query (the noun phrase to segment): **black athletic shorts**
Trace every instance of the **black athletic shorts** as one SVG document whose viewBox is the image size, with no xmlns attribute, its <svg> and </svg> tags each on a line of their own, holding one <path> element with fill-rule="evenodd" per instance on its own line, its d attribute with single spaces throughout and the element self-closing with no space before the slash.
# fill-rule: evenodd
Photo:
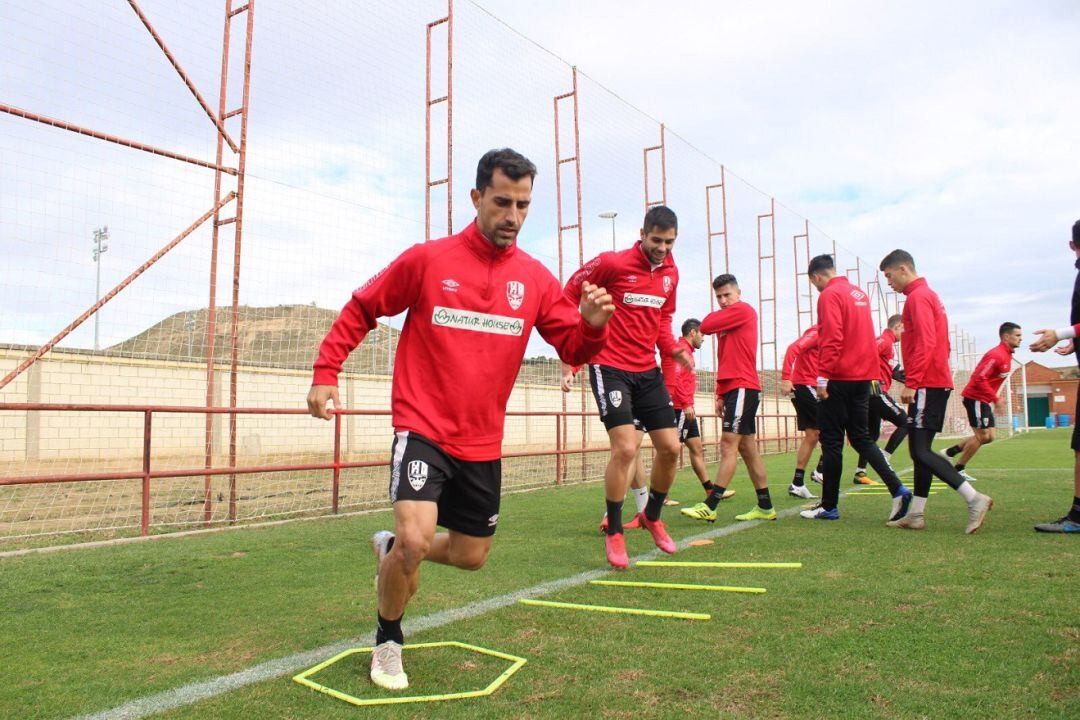
<svg viewBox="0 0 1080 720">
<path fill-rule="evenodd" d="M 737 388 L 725 393 L 722 398 L 723 414 L 722 428 L 724 432 L 734 433 L 740 435 L 756 435 L 756 415 L 760 400 L 760 391 L 755 389 Z"/>
<path fill-rule="evenodd" d="M 791 401 L 796 413 L 798 430 L 803 431 L 809 429 L 816 430 L 820 428 L 818 417 L 819 400 L 816 387 L 805 385 L 794 385 Z"/>
<path fill-rule="evenodd" d="M 1075 451 L 1080 451 L 1080 424 L 1077 423 L 1077 413 L 1080 413 L 1080 393 L 1078 393 L 1076 405 L 1072 419 L 1073 425 L 1073 429 L 1071 441 L 1071 448 Z"/>
<path fill-rule="evenodd" d="M 868 410 L 870 424 L 877 422 L 880 427 L 880 421 L 884 420 L 899 428 L 905 426 L 908 419 L 906 414 L 899 404 L 888 393 L 879 391 L 875 392 L 872 384 L 872 391 L 869 397 Z"/>
<path fill-rule="evenodd" d="M 451 457 L 432 441 L 414 432 L 405 431 L 396 433 L 392 446 L 391 477 L 389 492 L 391 502 L 402 500 L 432 501 L 438 504 L 438 524 L 442 527 L 474 537 L 485 537 L 494 535 L 499 516 L 501 481 L 501 460 L 470 462 Z"/>
<path fill-rule="evenodd" d="M 949 396 L 953 390 L 946 388 L 919 388 L 915 393 L 915 402 L 909 405 L 908 412 L 908 420 L 909 428 L 929 430 L 933 432 L 939 432 L 943 431 Z"/>
<path fill-rule="evenodd" d="M 679 434 L 679 439 L 681 443 L 685 443 L 690 439 L 701 437 L 696 415 L 693 419 L 686 420 L 684 408 L 675 410 L 677 427 Z"/>
<path fill-rule="evenodd" d="M 589 365 L 589 379 L 602 420 L 607 430 L 622 425 L 633 424 L 646 431 L 676 427 L 675 415 L 670 396 L 665 386 L 662 373 L 658 367 L 644 372 L 629 372 L 602 365 Z"/>
<path fill-rule="evenodd" d="M 976 400 L 963 397 L 962 402 L 967 412 L 970 427 L 974 429 L 986 429 L 995 427 L 995 420 L 993 408 L 990 404 Z"/>
</svg>

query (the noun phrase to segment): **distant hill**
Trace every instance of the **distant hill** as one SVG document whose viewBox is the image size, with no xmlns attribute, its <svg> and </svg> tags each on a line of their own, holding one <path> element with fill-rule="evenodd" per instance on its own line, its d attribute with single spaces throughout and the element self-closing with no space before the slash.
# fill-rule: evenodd
<svg viewBox="0 0 1080 720">
<path fill-rule="evenodd" d="M 283 305 L 270 307 L 241 306 L 239 310 L 238 335 L 239 361 L 242 365 L 295 369 L 310 369 L 321 341 L 338 315 L 338 311 L 307 305 Z M 129 339 L 105 349 L 103 353 L 130 357 L 188 361 L 205 361 L 207 354 L 206 334 L 209 317 L 208 309 L 203 308 L 175 313 Z M 389 374 L 400 331 L 380 323 L 352 354 L 344 368 L 351 372 Z M 232 307 L 218 307 L 214 335 L 214 359 L 220 363 L 229 363 Z"/>
</svg>

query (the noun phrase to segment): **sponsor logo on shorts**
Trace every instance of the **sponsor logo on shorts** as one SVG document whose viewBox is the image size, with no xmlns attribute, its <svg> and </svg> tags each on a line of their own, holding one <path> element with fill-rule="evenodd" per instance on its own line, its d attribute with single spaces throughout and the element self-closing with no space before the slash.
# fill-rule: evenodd
<svg viewBox="0 0 1080 720">
<path fill-rule="evenodd" d="M 668 276 L 663 276 L 663 285 L 665 294 L 670 294 L 671 289 L 672 285 L 672 279 Z"/>
<path fill-rule="evenodd" d="M 448 292 L 456 292 L 458 287 L 460 286 L 460 283 L 452 279 L 444 279 L 442 282 L 443 289 Z"/>
<path fill-rule="evenodd" d="M 466 310 L 436 306 L 433 310 L 432 321 L 433 325 L 477 332 L 515 336 L 522 336 L 524 328 L 524 321 L 519 318 L 489 314 Z"/>
<path fill-rule="evenodd" d="M 611 402 L 613 406 L 617 408 L 621 406 L 622 396 L 621 391 L 611 391 L 608 395 Z"/>
<path fill-rule="evenodd" d="M 661 308 L 667 300 L 663 297 L 652 295 L 633 293 L 624 293 L 623 298 L 624 304 L 650 307 Z"/>
<path fill-rule="evenodd" d="M 510 306 L 513 310 L 519 309 L 523 301 L 525 292 L 525 287 L 523 283 L 519 281 L 508 281 L 506 291 L 507 299 Z"/>
<path fill-rule="evenodd" d="M 488 527 L 495 527 L 497 523 L 500 515 L 496 513 L 488 519 Z"/>
<path fill-rule="evenodd" d="M 418 460 L 408 462 L 408 476 L 409 482 L 414 491 L 420 491 L 424 486 L 428 478 L 428 472 L 429 468 L 426 462 Z"/>
</svg>

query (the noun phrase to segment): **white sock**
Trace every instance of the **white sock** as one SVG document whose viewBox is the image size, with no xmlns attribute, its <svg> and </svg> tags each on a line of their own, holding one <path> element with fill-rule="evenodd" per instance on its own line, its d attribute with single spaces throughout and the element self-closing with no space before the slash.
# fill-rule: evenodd
<svg viewBox="0 0 1080 720">
<path fill-rule="evenodd" d="M 974 501 L 978 494 L 977 492 L 969 482 L 965 481 L 957 489 L 957 490 L 968 504 Z"/>
<path fill-rule="evenodd" d="M 644 487 L 640 488 L 631 488 L 631 491 L 634 497 L 634 500 L 638 513 L 644 512 L 648 501 L 648 489 Z"/>
<path fill-rule="evenodd" d="M 909 514 L 923 514 L 927 499 L 923 497 L 914 496 L 909 510 Z"/>
</svg>

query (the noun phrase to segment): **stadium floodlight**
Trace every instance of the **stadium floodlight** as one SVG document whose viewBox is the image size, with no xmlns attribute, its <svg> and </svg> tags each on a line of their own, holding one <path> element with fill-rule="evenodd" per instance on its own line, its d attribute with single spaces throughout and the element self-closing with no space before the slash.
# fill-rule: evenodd
<svg viewBox="0 0 1080 720">
<path fill-rule="evenodd" d="M 617 217 L 618 213 L 614 211 L 607 211 L 599 214 L 599 217 L 603 219 L 607 219 L 611 220 L 612 232 L 612 245 L 614 251 L 616 248 L 615 223 L 615 218 Z"/>
<path fill-rule="evenodd" d="M 103 226 L 93 231 L 93 242 L 94 246 L 92 252 L 93 261 L 96 265 L 96 281 L 95 304 L 100 300 L 100 271 L 101 263 L 100 256 L 108 250 L 109 231 L 107 226 Z M 94 350 L 100 350 L 99 339 L 99 327 L 100 309 L 94 313 Z"/>
</svg>

